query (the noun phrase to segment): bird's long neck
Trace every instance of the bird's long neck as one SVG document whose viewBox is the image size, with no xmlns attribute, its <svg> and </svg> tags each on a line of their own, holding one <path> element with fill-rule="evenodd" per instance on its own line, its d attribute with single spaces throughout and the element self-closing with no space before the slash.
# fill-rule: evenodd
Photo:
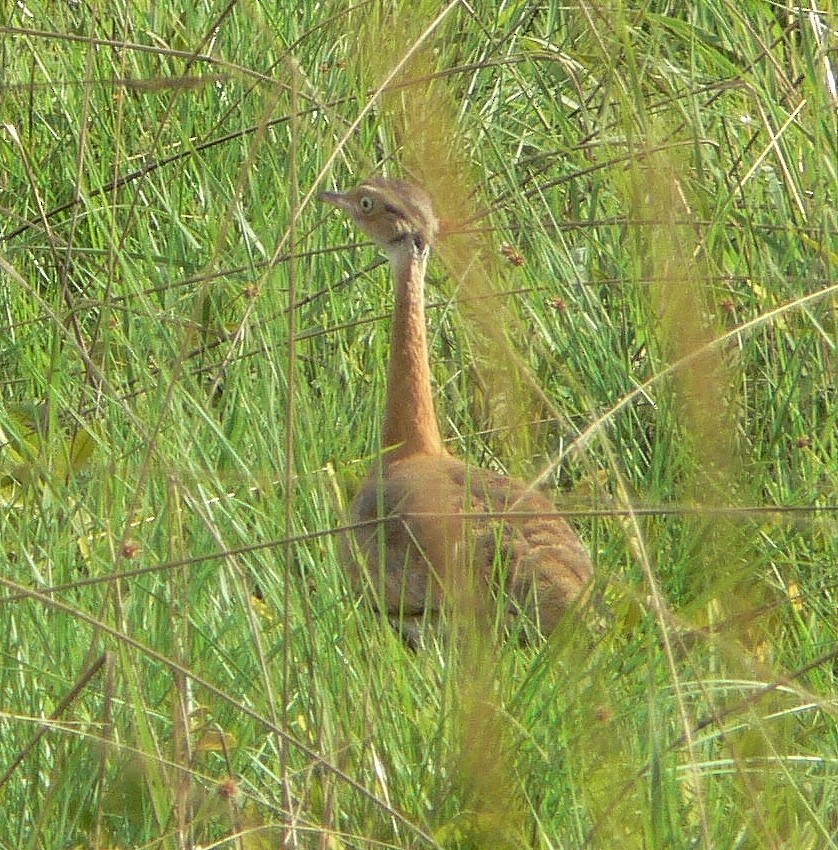
<svg viewBox="0 0 838 850">
<path fill-rule="evenodd" d="M 429 363 L 424 301 L 424 280 L 427 254 L 416 254 L 408 260 L 393 264 L 395 283 L 395 304 L 391 333 L 391 346 L 387 385 L 387 397 L 383 436 L 385 462 L 418 453 L 441 454 L 443 449 L 433 402 Z"/>
</svg>

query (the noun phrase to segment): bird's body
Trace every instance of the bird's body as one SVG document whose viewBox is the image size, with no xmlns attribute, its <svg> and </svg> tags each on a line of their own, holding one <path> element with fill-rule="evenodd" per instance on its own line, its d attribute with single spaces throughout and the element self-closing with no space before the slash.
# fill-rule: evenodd
<svg viewBox="0 0 838 850">
<path fill-rule="evenodd" d="M 373 179 L 346 193 L 324 193 L 321 198 L 340 207 L 388 254 L 396 285 L 381 458 L 373 467 L 351 505 L 355 543 L 349 565 L 354 585 L 367 588 L 403 630 L 411 631 L 416 622 L 466 598 L 481 605 L 500 592 L 510 614 L 522 608 L 549 634 L 592 576 L 592 564 L 580 540 L 546 497 L 516 480 L 468 465 L 444 449 L 433 405 L 424 311 L 424 277 L 429 250 L 439 226 L 429 198 L 423 190 L 404 181 Z"/>
<path fill-rule="evenodd" d="M 505 609 L 511 615 L 521 608 L 534 618 L 545 633 L 550 633 L 591 576 L 590 559 L 578 538 L 543 495 L 508 477 L 472 466 L 447 454 L 415 454 L 375 466 L 351 505 L 355 537 L 362 558 L 350 562 L 355 585 L 368 585 L 377 596 L 383 588 L 389 615 L 408 627 L 429 613 L 434 617 L 443 607 L 446 598 L 468 597 L 471 604 L 485 604 L 491 596 L 471 598 L 472 590 L 488 589 L 504 593 Z"/>
</svg>

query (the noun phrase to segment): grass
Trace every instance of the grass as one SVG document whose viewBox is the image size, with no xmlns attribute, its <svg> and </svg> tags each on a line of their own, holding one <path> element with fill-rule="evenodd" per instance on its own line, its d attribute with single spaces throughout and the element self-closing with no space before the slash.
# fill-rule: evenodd
<svg viewBox="0 0 838 850">
<path fill-rule="evenodd" d="M 173 9 L 139 0 L 105 6 L 26 0 L 3 11 L 0 47 L 2 106 L 0 266 L 0 497 L 0 617 L 0 848 L 237 846 L 241 847 L 826 848 L 835 846 L 836 483 L 837 120 L 834 88 L 837 12 L 828 2 L 816 16 L 765 3 L 709 0 L 688 13 L 676 4 L 315 4 L 294 11 L 255 2 Z M 443 428 L 457 453 L 542 483 L 571 514 L 594 555 L 603 610 L 587 610 L 546 643 L 481 645 L 435 641 L 413 655 L 345 587 L 336 548 L 348 498 L 377 450 L 391 295 L 386 271 L 350 228 L 312 200 L 312 192 L 374 173 L 408 174 L 426 184 L 454 230 L 432 265 L 429 293 L 433 367 Z"/>
</svg>

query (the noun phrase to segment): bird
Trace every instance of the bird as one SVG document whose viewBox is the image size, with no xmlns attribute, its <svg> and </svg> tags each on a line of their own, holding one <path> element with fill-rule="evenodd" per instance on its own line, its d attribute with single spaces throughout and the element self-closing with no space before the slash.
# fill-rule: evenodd
<svg viewBox="0 0 838 850">
<path fill-rule="evenodd" d="M 388 258 L 395 286 L 381 451 L 351 503 L 348 545 L 344 556 L 353 587 L 368 594 L 411 645 L 416 643 L 425 623 L 439 621 L 442 611 L 472 604 L 481 619 L 497 614 L 499 599 L 504 623 L 523 613 L 546 635 L 551 634 L 568 611 L 582 599 L 593 577 L 592 559 L 578 536 L 546 496 L 521 481 L 473 465 L 451 454 L 444 445 L 435 410 L 428 348 L 425 303 L 425 277 L 430 251 L 441 229 L 430 195 L 420 185 L 400 179 L 373 177 L 346 191 L 322 191 L 319 199 L 340 209 Z"/>
</svg>

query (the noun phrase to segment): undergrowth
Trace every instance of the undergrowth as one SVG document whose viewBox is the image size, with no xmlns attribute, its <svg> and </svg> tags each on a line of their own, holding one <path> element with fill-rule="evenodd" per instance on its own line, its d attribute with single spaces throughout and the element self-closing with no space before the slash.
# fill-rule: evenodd
<svg viewBox="0 0 838 850">
<path fill-rule="evenodd" d="M 838 103 L 835 86 L 838 16 L 829 2 L 818 13 L 762 2 L 547 4 L 324 3 L 293 10 L 260 2 L 202 3 L 184 10 L 138 0 L 106 5 L 28 0 L 4 7 L 0 30 L 0 308 L 0 586 L 0 847 L 243 847 L 823 848 L 836 846 L 836 522 Z M 547 641 L 456 642 L 432 633 L 414 654 L 346 588 L 338 554 L 347 501 L 378 448 L 391 294 L 386 267 L 315 195 L 372 174 L 407 176 L 428 186 L 449 232 L 430 267 L 429 316 L 439 417 L 454 452 L 540 484 L 571 517 L 594 556 L 597 578 L 591 601 Z"/>
</svg>

